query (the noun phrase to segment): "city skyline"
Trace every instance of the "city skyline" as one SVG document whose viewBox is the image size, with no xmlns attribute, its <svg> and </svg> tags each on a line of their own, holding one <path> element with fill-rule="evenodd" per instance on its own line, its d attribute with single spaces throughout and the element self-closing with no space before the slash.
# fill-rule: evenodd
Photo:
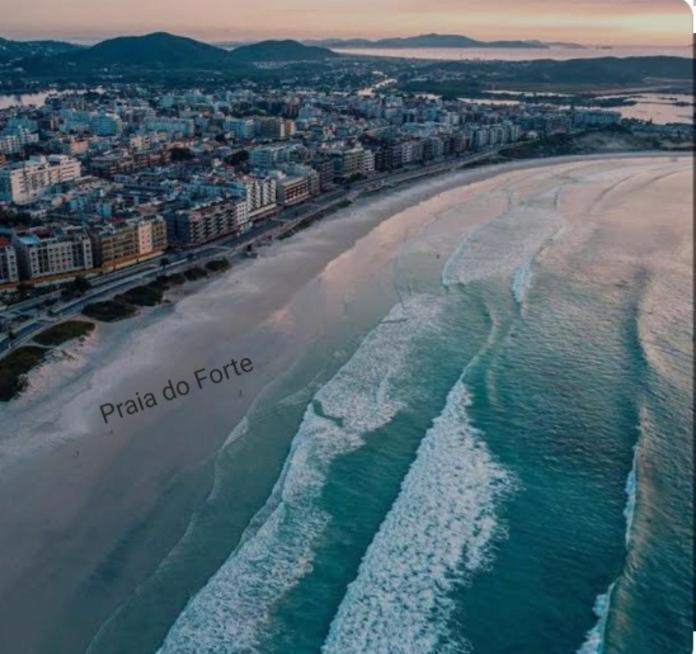
<svg viewBox="0 0 696 654">
<path fill-rule="evenodd" d="M 4 16 L 3 37 L 20 39 L 53 38 L 81 41 L 93 41 L 124 34 L 139 34 L 163 30 L 209 41 L 224 40 L 258 40 L 268 38 L 304 38 L 353 37 L 376 38 L 411 35 L 430 32 L 463 34 L 484 40 L 507 39 L 532 39 L 568 41 L 590 44 L 683 46 L 690 44 L 692 19 L 690 10 L 683 0 L 618 0 L 609 6 L 602 0 L 583 0 L 552 3 L 547 0 L 521 0 L 512 5 L 481 0 L 435 0 L 425 3 L 408 0 L 354 0 L 350 3 L 297 0 L 290 5 L 280 0 L 261 0 L 253 4 L 212 0 L 201 0 L 196 3 L 180 3 L 176 8 L 164 0 L 154 0 L 144 5 L 133 0 L 97 6 L 87 0 L 65 0 L 59 14 L 52 12 L 49 1 L 0 0 Z M 503 25 L 500 18 L 502 11 L 508 20 Z M 37 22 L 37 16 L 51 17 Z"/>
</svg>

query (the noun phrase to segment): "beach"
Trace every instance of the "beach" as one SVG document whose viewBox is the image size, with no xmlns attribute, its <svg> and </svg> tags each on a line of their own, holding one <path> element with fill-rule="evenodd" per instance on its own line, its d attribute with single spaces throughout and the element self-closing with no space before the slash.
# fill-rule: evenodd
<svg viewBox="0 0 696 654">
<path fill-rule="evenodd" d="M 484 424 L 507 410 L 499 388 L 497 414 L 486 413 L 463 371 L 489 353 L 488 389 L 495 387 L 495 357 L 508 357 L 495 326 L 535 317 L 529 297 L 544 268 L 550 279 L 598 276 L 626 311 L 638 311 L 637 328 L 650 373 L 636 372 L 636 394 L 644 394 L 643 378 L 688 392 L 683 365 L 691 352 L 680 348 L 691 297 L 683 277 L 690 268 L 690 156 L 624 156 L 522 162 L 457 172 L 361 200 L 196 288 L 170 295 L 171 302 L 117 325 L 101 325 L 83 346 L 69 346 L 70 358 L 38 368 L 25 395 L 0 408 L 0 550 L 5 565 L 0 573 L 0 649 L 12 652 L 211 652 L 231 638 L 247 651 L 387 651 L 401 629 L 407 651 L 435 651 L 449 633 L 418 622 L 402 605 L 384 606 L 383 623 L 367 627 L 374 582 L 406 593 L 423 591 L 373 573 L 394 557 L 393 542 L 420 542 L 403 530 L 423 479 L 438 474 L 443 493 L 423 520 L 433 529 L 410 555 L 424 586 L 437 574 L 418 559 L 444 529 L 456 536 L 433 557 L 451 563 L 452 582 L 442 580 L 444 594 L 461 593 L 482 569 L 495 568 L 499 516 L 518 489 L 532 483 L 509 463 L 522 456 L 510 440 L 498 442 Z M 334 465 L 363 453 L 367 433 L 388 429 L 407 407 L 421 407 L 424 412 L 402 428 L 407 444 L 394 455 L 395 469 L 383 468 L 391 489 L 371 511 L 364 533 L 344 541 L 354 545 L 327 590 L 311 576 L 332 546 L 329 526 L 341 521 L 322 506 Z M 608 550 L 596 577 L 579 591 L 568 620 L 575 631 L 554 635 L 580 649 L 592 628 L 603 639 L 609 618 L 593 616 L 594 597 L 629 596 L 632 582 L 604 572 L 624 569 L 627 483 L 638 438 L 612 440 L 624 427 L 617 422 L 606 439 L 610 487 L 609 534 L 589 529 L 593 551 Z M 105 422 L 99 407 L 151 392 L 159 398 L 165 385 L 185 379 L 192 389 L 176 399 Z M 437 452 L 422 460 L 418 447 L 453 424 L 471 426 L 450 448 L 473 466 L 453 473 Z M 290 645 L 278 634 L 291 632 L 303 605 L 287 596 L 301 587 L 329 611 Z M 539 328 L 553 347 L 572 318 L 582 323 L 583 313 L 571 301 L 544 309 L 555 320 Z M 500 579 L 463 607 L 429 594 L 432 611 L 446 620 L 499 597 Z M 232 359 L 253 361 L 253 371 L 221 383 L 196 384 L 195 370 L 220 368 Z M 630 519 L 644 549 L 654 547 L 651 517 L 640 513 L 640 501 Z M 491 638 L 492 617 L 483 612 L 479 628 L 464 620 L 462 643 Z M 491 280 L 503 309 L 477 310 L 493 300 L 487 296 L 455 296 L 460 286 L 477 290 Z M 665 408 L 646 403 L 637 418 L 662 434 Z M 633 479 L 649 480 L 659 463 L 639 456 Z M 296 507 L 305 528 L 278 522 L 278 507 Z M 317 433 L 330 428 L 336 449 L 315 449 Z M 418 376 L 434 375 L 433 398 L 419 395 Z M 639 635 L 630 629 L 606 651 L 621 652 Z M 431 342 L 442 342 L 448 364 L 430 356 Z M 664 314 L 660 299 L 670 292 L 682 299 Z M 443 517 L 445 503 L 454 496 L 462 513 Z M 616 369 L 600 370 L 600 381 L 618 380 L 619 355 Z M 468 574 L 456 578 L 462 552 L 468 553 Z M 661 506 L 660 490 L 648 484 L 645 495 Z M 605 344 L 599 337 L 593 352 L 598 367 Z M 474 424 L 492 439 L 482 448 Z M 509 519 L 506 529 L 513 541 L 518 525 Z M 453 298 L 466 323 L 442 297 Z M 607 489 L 597 485 L 590 495 L 598 500 Z M 339 507 L 347 489 L 333 488 Z M 678 336 L 659 336 L 660 330 L 679 329 Z M 646 557 L 637 544 L 628 555 Z M 534 613 L 529 614 L 529 637 L 533 638 Z M 311 469 L 296 470 L 303 456 Z M 422 370 L 408 367 L 422 356 Z M 501 637 L 494 647 L 513 647 Z M 604 325 L 609 343 L 614 325 Z"/>
</svg>

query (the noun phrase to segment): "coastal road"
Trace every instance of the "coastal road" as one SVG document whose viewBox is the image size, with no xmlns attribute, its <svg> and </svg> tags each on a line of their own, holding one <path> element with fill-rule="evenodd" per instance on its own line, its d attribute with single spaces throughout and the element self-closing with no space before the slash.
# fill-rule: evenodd
<svg viewBox="0 0 696 654">
<path fill-rule="evenodd" d="M 60 297 L 60 290 L 13 305 L 0 312 L 0 323 L 15 321 L 22 313 L 31 316 L 28 320 L 16 327 L 15 338 L 11 340 L 6 334 L 0 335 L 0 356 L 32 340 L 35 335 L 51 324 L 81 313 L 86 304 L 107 299 L 141 284 L 151 281 L 161 274 L 181 272 L 194 263 L 203 263 L 221 256 L 231 257 L 241 255 L 248 246 L 258 246 L 291 233 L 306 223 L 317 219 L 341 206 L 344 202 L 352 202 L 365 193 L 371 193 L 401 185 L 428 176 L 444 173 L 488 158 L 497 153 L 501 148 L 493 148 L 464 157 L 451 158 L 433 164 L 414 166 L 396 173 L 387 173 L 349 184 L 329 192 L 320 197 L 286 209 L 269 220 L 254 227 L 243 235 L 231 235 L 183 252 L 167 253 L 167 259 L 175 259 L 163 267 L 154 260 L 139 263 L 126 269 L 91 279 L 92 288 L 80 297 L 44 311 L 39 308 L 48 300 Z"/>
</svg>

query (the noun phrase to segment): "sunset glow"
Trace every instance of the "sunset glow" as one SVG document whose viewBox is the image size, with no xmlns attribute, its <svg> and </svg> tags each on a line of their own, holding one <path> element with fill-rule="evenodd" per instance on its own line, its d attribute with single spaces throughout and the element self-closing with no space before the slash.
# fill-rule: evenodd
<svg viewBox="0 0 696 654">
<path fill-rule="evenodd" d="M 682 0 L 561 0 L 517 0 L 513 3 L 490 0 L 355 0 L 348 2 L 337 0 L 261 0 L 251 3 L 234 0 L 203 0 L 188 2 L 122 0 L 112 3 L 96 3 L 91 0 L 64 0 L 56 13 L 54 0 L 0 0 L 3 11 L 3 25 L 0 35 L 12 38 L 41 38 L 50 37 L 95 39 L 121 34 L 164 30 L 210 40 L 232 39 L 350 37 L 378 38 L 431 32 L 464 34 L 481 39 L 536 39 L 573 41 L 586 44 L 635 45 L 686 45 L 690 43 L 692 19 L 690 10 Z"/>
</svg>

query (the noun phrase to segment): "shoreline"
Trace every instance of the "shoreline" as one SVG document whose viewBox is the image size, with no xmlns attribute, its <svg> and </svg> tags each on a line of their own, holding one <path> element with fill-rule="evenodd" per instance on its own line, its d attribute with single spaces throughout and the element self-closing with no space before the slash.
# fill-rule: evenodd
<svg viewBox="0 0 696 654">
<path fill-rule="evenodd" d="M 41 410 L 36 417 L 30 399 L 13 408 L 11 420 L 20 420 L 26 411 L 37 448 L 14 459 L 7 439 L 0 441 L 5 497 L 22 497 L 19 507 L 0 503 L 0 514 L 22 529 L 30 548 L 0 536 L 1 549 L 8 551 L 9 570 L 0 579 L 0 605 L 17 624 L 13 633 L 28 629 L 29 619 L 22 616 L 22 607 L 35 602 L 39 617 L 45 617 L 46 633 L 29 635 L 32 644 L 21 651 L 45 651 L 40 640 L 65 631 L 65 598 L 80 597 L 80 588 L 118 546 L 121 539 L 139 525 L 145 525 L 170 486 L 181 475 L 196 479 L 258 397 L 291 366 L 298 353 L 312 347 L 316 327 L 312 320 L 319 312 L 306 302 L 325 302 L 339 320 L 345 308 L 330 293 L 324 298 L 319 277 L 350 254 L 379 230 L 384 241 L 367 250 L 371 258 L 398 247 L 409 231 L 426 225 L 417 205 L 449 190 L 468 187 L 508 172 L 595 159 L 648 158 L 644 153 L 535 159 L 454 172 L 421 181 L 412 188 L 398 188 L 365 197 L 343 211 L 330 215 L 288 240 L 263 249 L 259 257 L 189 291 L 185 289 L 174 303 L 145 312 L 140 317 L 108 327 L 99 324 L 99 341 L 79 372 L 42 390 L 34 400 Z M 96 428 L 96 399 L 146 387 L 156 379 L 190 374 L 194 368 L 218 362 L 223 351 L 231 356 L 251 355 L 260 372 L 228 410 L 206 416 L 206 434 L 195 430 L 199 415 L 183 410 L 154 411 L 111 431 Z M 90 641 L 94 629 L 132 592 L 137 579 L 142 579 L 172 546 L 168 541 L 146 551 L 145 557 L 122 570 L 109 595 L 77 629 L 83 636 L 62 636 L 72 643 Z M 220 391 L 206 398 L 208 408 L 231 402 L 231 397 Z M 70 562 L 78 551 L 82 557 L 77 570 L 61 570 L 61 562 Z M 32 525 L 22 521 L 23 505 L 31 508 Z M 390 219 L 413 208 L 409 216 L 390 223 Z M 30 589 L 23 587 L 27 574 L 34 579 Z M 46 516 L 48 523 L 36 526 L 37 516 Z M 176 529 L 169 528 L 168 536 L 177 542 Z M 36 593 L 47 591 L 42 601 L 36 601 Z M 126 360 L 106 359 L 127 354 Z M 188 324 L 195 316 L 194 330 Z M 167 347 L 157 342 L 170 340 Z"/>
<path fill-rule="evenodd" d="M 356 193 L 354 198 L 340 198 L 332 202 L 326 207 L 317 209 L 281 225 L 279 235 L 272 238 L 271 245 L 284 240 L 306 229 L 317 222 L 325 220 L 363 199 L 378 199 L 388 194 L 401 192 L 406 185 L 443 179 L 447 176 L 478 171 L 486 172 L 484 178 L 511 170 L 557 164 L 565 161 L 639 157 L 680 156 L 693 153 L 693 149 L 628 150 L 566 155 L 546 155 L 518 158 L 503 156 L 497 152 L 483 153 L 481 159 L 474 159 L 470 162 L 462 161 L 443 162 L 432 166 L 434 170 L 416 169 L 398 173 L 392 178 L 381 178 L 371 182 L 382 184 L 374 189 L 368 186 L 354 190 L 349 188 L 347 194 Z M 175 267 L 183 271 L 202 266 L 216 257 L 226 259 L 230 264 L 233 272 L 237 270 L 239 263 L 247 261 L 241 252 L 248 245 L 244 242 L 237 246 L 226 246 L 230 252 L 212 255 L 190 262 L 183 268 L 179 265 Z M 70 311 L 60 310 L 60 319 L 51 324 L 54 326 L 75 318 L 91 320 L 95 319 L 83 312 L 89 298 L 78 302 L 79 310 Z M 41 330 L 36 330 L 35 334 L 24 336 L 11 347 L 0 352 L 0 360 L 21 347 L 33 344 L 35 337 Z M 120 287 L 112 293 L 108 293 L 88 304 L 107 303 L 124 293 Z M 127 286 L 126 292 L 144 285 L 157 283 L 157 275 L 148 282 L 146 278 L 140 278 Z M 249 243 L 258 248 L 267 248 L 268 244 L 262 242 L 269 236 L 263 233 Z M 137 313 L 108 322 L 118 322 L 135 317 L 146 307 L 140 306 Z M 215 247 L 222 239 L 205 243 L 204 247 Z M 170 264 L 166 271 L 157 273 L 166 276 L 174 264 Z M 464 183 L 469 184 L 482 180 L 476 177 Z M 187 287 L 198 280 L 186 280 Z M 168 303 L 166 297 L 158 305 Z M 98 323 L 103 325 L 104 321 L 97 319 Z M 16 400 L 17 396 L 7 401 Z M 218 271 L 210 271 L 215 275 Z"/>
</svg>

